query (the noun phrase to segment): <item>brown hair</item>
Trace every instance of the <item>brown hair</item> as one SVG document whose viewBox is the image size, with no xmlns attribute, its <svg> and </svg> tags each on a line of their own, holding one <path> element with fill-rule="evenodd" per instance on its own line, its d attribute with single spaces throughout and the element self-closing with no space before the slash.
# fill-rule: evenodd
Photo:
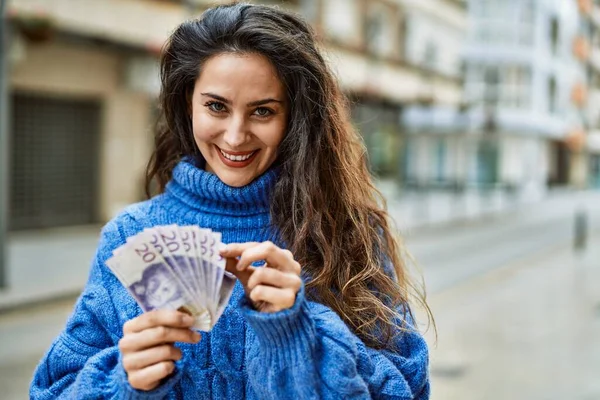
<svg viewBox="0 0 600 400">
<path fill-rule="evenodd" d="M 173 33 L 164 50 L 161 61 L 162 90 L 160 99 L 165 126 L 157 132 L 154 151 L 147 168 L 146 191 L 155 179 L 161 192 L 170 179 L 174 166 L 182 157 L 190 155 L 201 157 L 194 141 L 188 112 L 187 101 L 204 62 L 213 56 L 224 52 L 257 53 L 266 56 L 274 65 L 286 89 L 290 107 L 287 132 L 278 149 L 280 175 L 272 196 L 271 217 L 296 259 L 310 278 L 306 285 L 309 296 L 334 310 L 351 329 L 369 346 L 377 348 L 387 347 L 399 324 L 403 330 L 409 327 L 400 321 L 414 320 L 409 303 L 413 295 L 431 316 L 423 294 L 411 283 L 399 246 L 393 235 L 381 195 L 374 186 L 367 165 L 366 152 L 359 136 L 351 126 L 346 99 L 317 48 L 315 37 L 310 27 L 298 17 L 273 7 L 243 4 L 235 4 L 208 9 L 200 19 L 183 23 Z"/>
</svg>

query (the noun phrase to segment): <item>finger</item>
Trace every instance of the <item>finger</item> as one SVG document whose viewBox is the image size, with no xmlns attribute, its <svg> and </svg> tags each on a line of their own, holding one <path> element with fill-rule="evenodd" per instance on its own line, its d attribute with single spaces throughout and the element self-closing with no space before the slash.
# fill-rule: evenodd
<svg viewBox="0 0 600 400">
<path fill-rule="evenodd" d="M 169 344 L 158 346 L 134 353 L 124 354 L 122 360 L 124 369 L 129 372 L 145 368 L 146 367 L 164 361 L 176 361 L 182 358 L 181 350 L 174 346 Z"/>
<path fill-rule="evenodd" d="M 134 371 L 128 374 L 128 379 L 131 386 L 139 390 L 150 390 L 158 386 L 161 380 L 172 373 L 175 368 L 175 364 L 171 361 L 164 361 L 159 363 L 158 363 L 139 370 Z"/>
<path fill-rule="evenodd" d="M 191 343 L 197 343 L 200 339 L 200 334 L 187 328 L 175 328 L 163 326 L 159 326 L 157 327 L 150 328 L 141 332 L 125 335 L 119 342 L 119 349 L 124 354 L 132 352 L 135 352 L 153 347 L 161 344 L 178 342 Z"/>
<path fill-rule="evenodd" d="M 301 267 L 299 263 L 295 260 L 293 253 L 290 250 L 286 249 L 281 249 L 281 250 L 290 262 L 285 264 L 286 265 L 279 269 L 284 272 L 288 272 L 293 273 L 297 275 L 300 275 L 301 271 Z"/>
<path fill-rule="evenodd" d="M 246 250 L 252 247 L 254 247 L 260 244 L 259 242 L 247 242 L 245 243 L 231 243 L 224 246 L 220 251 L 221 256 L 229 258 L 233 258 L 238 257 Z"/>
<path fill-rule="evenodd" d="M 252 267 L 249 267 L 242 271 L 237 270 L 236 267 L 238 260 L 235 258 L 226 258 L 226 270 L 236 276 L 240 281 L 244 287 L 247 287 L 248 280 L 253 273 L 256 268 Z"/>
<path fill-rule="evenodd" d="M 143 314 L 133 319 L 126 322 L 123 327 L 123 334 L 139 332 L 157 326 L 167 326 L 179 328 L 189 328 L 195 323 L 194 318 L 187 314 L 173 310 L 162 309 L 158 310 L 154 310 Z"/>
<path fill-rule="evenodd" d="M 291 252 L 280 248 L 271 242 L 266 241 L 255 246 L 249 248 L 244 251 L 241 256 L 236 267 L 238 270 L 242 270 L 246 268 L 256 261 L 265 260 L 269 267 L 278 269 L 285 272 L 294 272 L 300 274 L 300 269 L 299 264 L 295 261 Z"/>
<path fill-rule="evenodd" d="M 262 302 L 267 303 L 272 307 L 269 307 L 270 311 L 274 312 L 289 308 L 293 306 L 295 302 L 296 293 L 291 289 L 281 289 L 264 285 L 259 285 L 250 291 L 249 298 L 255 303 Z"/>
<path fill-rule="evenodd" d="M 254 272 L 250 277 L 247 286 L 250 291 L 259 285 L 267 285 L 279 288 L 290 288 L 297 292 L 300 287 L 302 282 L 301 278 L 297 275 L 289 273 L 285 273 L 272 268 L 256 268 Z"/>
</svg>

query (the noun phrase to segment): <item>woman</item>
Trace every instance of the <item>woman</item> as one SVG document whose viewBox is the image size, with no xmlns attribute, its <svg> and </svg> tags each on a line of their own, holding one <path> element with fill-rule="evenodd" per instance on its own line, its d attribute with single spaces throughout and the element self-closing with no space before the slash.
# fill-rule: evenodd
<svg viewBox="0 0 600 400">
<path fill-rule="evenodd" d="M 198 20 L 183 23 L 172 35 L 161 59 L 162 92 L 161 101 L 166 126 L 156 136 L 155 149 L 147 170 L 147 188 L 155 182 L 162 193 L 143 203 L 132 205 L 104 227 L 88 283 L 65 328 L 38 366 L 31 388 L 31 398 L 205 398 L 309 399 L 368 398 L 428 399 L 429 394 L 427 345 L 413 328 L 409 300 L 410 284 L 384 212 L 378 204 L 361 143 L 351 127 L 340 90 L 317 49 L 311 29 L 297 17 L 274 8 L 239 4 L 212 8 Z M 207 227 L 222 233 L 228 266 L 242 277 L 225 312 L 212 331 L 201 336 L 189 328 L 194 321 L 183 313 L 161 309 L 144 314 L 105 264 L 112 251 L 146 227 L 173 224 Z M 263 268 L 251 265 L 265 259 Z"/>
</svg>

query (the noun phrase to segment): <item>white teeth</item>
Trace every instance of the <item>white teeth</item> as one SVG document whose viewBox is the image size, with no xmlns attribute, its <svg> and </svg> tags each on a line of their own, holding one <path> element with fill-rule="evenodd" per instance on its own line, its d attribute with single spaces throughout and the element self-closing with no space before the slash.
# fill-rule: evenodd
<svg viewBox="0 0 600 400">
<path fill-rule="evenodd" d="M 234 161 L 244 161 L 249 159 L 255 152 L 255 151 L 246 155 L 231 155 L 219 149 L 220 150 L 222 155 L 229 160 Z"/>
</svg>

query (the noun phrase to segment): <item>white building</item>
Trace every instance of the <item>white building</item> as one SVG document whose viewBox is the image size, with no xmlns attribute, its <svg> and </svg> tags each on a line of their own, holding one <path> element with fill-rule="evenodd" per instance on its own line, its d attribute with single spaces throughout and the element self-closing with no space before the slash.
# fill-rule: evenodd
<svg viewBox="0 0 600 400">
<path fill-rule="evenodd" d="M 469 23 L 469 34 L 465 49 L 465 83 L 464 102 L 460 113 L 450 110 L 414 110 L 406 117 L 418 126 L 430 126 L 433 131 L 443 132 L 442 125 L 454 126 L 455 137 L 462 143 L 456 154 L 460 155 L 451 170 L 464 179 L 465 184 L 512 188 L 532 199 L 542 197 L 548 185 L 582 184 L 586 174 L 586 167 L 567 142 L 575 145 L 585 133 L 588 42 L 589 15 L 584 1 L 558 0 L 471 0 L 468 7 Z"/>
<path fill-rule="evenodd" d="M 466 7 L 462 1 L 439 0 L 422 1 L 412 0 L 354 2 L 338 0 L 330 3 L 333 9 L 327 14 L 341 22 L 335 11 L 354 3 L 362 6 L 363 46 L 367 53 L 362 56 L 364 68 L 357 68 L 360 64 L 350 60 L 341 63 L 340 76 L 349 75 L 341 81 L 356 100 L 353 112 L 356 125 L 363 135 L 374 171 L 381 176 L 392 176 L 400 179 L 413 177 L 413 170 L 419 170 L 428 163 L 430 150 L 436 146 L 437 142 L 424 137 L 414 141 L 408 140 L 407 130 L 403 123 L 403 114 L 415 104 L 436 104 L 443 107 L 456 108 L 462 99 L 461 62 L 462 45 L 466 32 Z M 362 26 L 358 11 L 356 21 L 345 20 L 348 26 Z"/>
<path fill-rule="evenodd" d="M 419 67 L 426 82 L 434 82 L 435 75 L 441 75 L 456 82 L 455 95 L 451 101 L 444 101 L 438 87 L 433 84 L 426 86 L 425 95 L 408 104 L 402 116 L 403 130 L 406 134 L 402 149 L 400 170 L 403 186 L 423 188 L 455 186 L 461 182 L 465 167 L 463 162 L 464 140 L 458 133 L 456 128 L 457 110 L 461 107 L 463 92 L 463 59 L 464 46 L 469 28 L 465 2 L 455 1 L 405 1 L 409 17 L 406 34 L 407 52 L 407 61 Z"/>
<path fill-rule="evenodd" d="M 589 130 L 588 135 L 587 146 L 589 153 L 589 177 L 588 182 L 591 187 L 600 188 L 600 0 L 595 0 L 591 6 L 592 9 L 589 21 L 589 29 L 591 53 L 589 58 L 588 79 L 589 96 L 588 97 L 588 111 L 587 118 Z"/>
</svg>

